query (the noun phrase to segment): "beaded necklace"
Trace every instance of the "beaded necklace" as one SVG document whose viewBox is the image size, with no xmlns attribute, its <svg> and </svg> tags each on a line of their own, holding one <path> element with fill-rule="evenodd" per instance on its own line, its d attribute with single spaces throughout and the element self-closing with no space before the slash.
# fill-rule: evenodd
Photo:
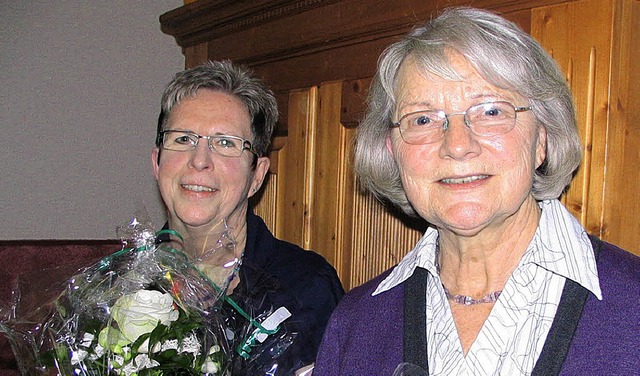
<svg viewBox="0 0 640 376">
<path fill-rule="evenodd" d="M 476 299 L 470 296 L 463 295 L 459 294 L 453 294 L 443 285 L 445 292 L 447 298 L 452 301 L 458 304 L 467 305 L 465 306 L 486 303 L 493 303 L 497 301 L 502 291 L 496 291 L 489 293 L 481 298 L 480 299 Z"/>
</svg>

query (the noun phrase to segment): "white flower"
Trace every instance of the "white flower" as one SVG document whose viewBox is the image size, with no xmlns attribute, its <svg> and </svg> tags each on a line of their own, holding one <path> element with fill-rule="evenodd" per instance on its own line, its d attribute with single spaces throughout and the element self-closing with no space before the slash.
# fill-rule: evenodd
<svg viewBox="0 0 640 376">
<path fill-rule="evenodd" d="M 74 365 L 80 364 L 87 356 L 88 354 L 87 350 L 79 349 L 76 351 L 72 351 L 71 358 L 71 364 Z"/>
<path fill-rule="evenodd" d="M 157 361 L 150 359 L 148 355 L 144 354 L 138 354 L 134 359 L 123 366 L 120 371 L 120 375 L 130 376 L 135 374 L 139 371 L 148 368 L 152 368 L 161 365 Z M 121 365 L 123 364 L 119 362 L 124 360 L 123 358 L 114 359 L 116 363 Z"/>
<path fill-rule="evenodd" d="M 135 357 L 134 362 L 137 366 L 139 371 L 140 370 L 147 368 L 152 368 L 157 366 L 161 364 L 156 361 L 157 360 L 150 359 L 148 355 L 144 354 L 140 354 Z"/>
<path fill-rule="evenodd" d="M 90 346 L 93 341 L 95 337 L 93 334 L 89 333 L 84 333 L 83 337 L 80 343 L 80 346 L 86 347 L 90 347 Z"/>
<path fill-rule="evenodd" d="M 161 351 L 163 346 L 159 343 L 155 343 L 150 352 L 149 347 L 149 338 L 146 338 L 143 342 L 139 347 L 137 351 L 139 353 L 150 353 L 148 352 L 156 353 Z"/>
<path fill-rule="evenodd" d="M 209 357 L 208 357 L 202 366 L 201 370 L 203 373 L 210 374 L 215 374 L 219 372 L 220 368 L 219 363 L 215 362 Z"/>
<path fill-rule="evenodd" d="M 167 326 L 178 319 L 179 312 L 173 306 L 173 299 L 169 293 L 164 294 L 158 291 L 140 290 L 133 294 L 125 295 L 119 298 L 112 308 L 112 317 L 117 323 L 121 333 L 129 342 L 133 342 L 140 336 L 153 331 L 159 322 Z"/>
<path fill-rule="evenodd" d="M 176 339 L 172 339 L 174 340 L 169 340 L 165 341 L 162 345 L 161 351 L 163 352 L 167 350 L 172 350 L 170 349 L 177 350 L 178 348 L 178 340 Z"/>
<path fill-rule="evenodd" d="M 195 356 L 199 355 L 201 346 L 197 338 L 193 333 L 188 333 L 183 339 L 181 345 L 181 352 L 187 353 L 191 353 Z"/>
<path fill-rule="evenodd" d="M 112 364 L 114 368 L 119 368 L 123 366 L 125 361 L 124 357 L 120 355 L 114 355 L 112 359 L 111 360 L 111 364 Z"/>
<path fill-rule="evenodd" d="M 140 369 L 132 362 L 129 363 L 123 367 L 120 374 L 124 374 L 126 376 L 130 376 L 138 371 Z"/>
<path fill-rule="evenodd" d="M 95 344 L 97 345 L 94 348 L 94 354 L 98 357 L 99 357 L 103 356 L 105 352 L 105 348 L 99 344 Z"/>
</svg>

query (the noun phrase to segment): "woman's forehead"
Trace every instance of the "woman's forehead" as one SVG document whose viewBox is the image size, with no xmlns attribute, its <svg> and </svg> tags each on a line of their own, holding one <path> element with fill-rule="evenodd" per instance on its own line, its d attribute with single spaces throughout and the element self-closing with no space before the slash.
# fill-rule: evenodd
<svg viewBox="0 0 640 376">
<path fill-rule="evenodd" d="M 473 100 L 478 98 L 493 97 L 510 100 L 515 98 L 515 93 L 495 86 L 482 77 L 472 64 L 461 55 L 456 53 L 451 55 L 450 66 L 456 77 L 447 76 L 443 77 L 439 74 L 426 69 L 418 59 L 407 59 L 400 68 L 396 85 L 396 103 L 401 106 L 405 104 L 418 104 L 424 102 L 435 102 L 442 103 L 448 99 L 463 100 Z"/>
</svg>

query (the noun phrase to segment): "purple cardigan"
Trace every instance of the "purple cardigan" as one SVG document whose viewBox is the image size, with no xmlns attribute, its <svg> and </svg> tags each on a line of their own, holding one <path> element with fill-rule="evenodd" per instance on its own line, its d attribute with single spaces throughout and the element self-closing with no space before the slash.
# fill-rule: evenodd
<svg viewBox="0 0 640 376">
<path fill-rule="evenodd" d="M 539 359 L 534 374 L 589 375 L 635 375 L 640 373 L 640 258 L 621 249 L 592 237 L 592 243 L 597 256 L 597 264 L 603 300 L 599 300 L 589 293 L 581 302 L 569 301 L 560 304 L 559 312 L 564 306 L 578 313 L 579 320 L 576 328 L 559 335 L 553 335 L 553 326 L 543 348 L 543 354 L 555 355 L 552 345 L 563 344 L 567 348 L 566 357 L 555 359 L 559 372 L 550 372 L 551 367 Z M 390 271 L 383 274 L 346 294 L 332 315 L 320 348 L 313 376 L 351 376 L 392 375 L 397 366 L 404 361 L 403 346 L 404 330 L 403 299 L 406 281 L 390 290 L 376 296 L 370 295 Z M 564 327 L 567 322 L 556 322 L 554 326 Z"/>
</svg>

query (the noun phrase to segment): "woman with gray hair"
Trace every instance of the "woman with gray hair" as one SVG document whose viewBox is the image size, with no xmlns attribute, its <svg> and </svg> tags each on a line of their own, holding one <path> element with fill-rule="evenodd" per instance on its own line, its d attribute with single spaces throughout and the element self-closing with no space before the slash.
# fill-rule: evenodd
<svg viewBox="0 0 640 376">
<path fill-rule="evenodd" d="M 255 318 L 285 308 L 290 315 L 283 323 L 277 335 L 268 337 L 250 356 L 237 357 L 232 373 L 246 375 L 289 375 L 313 362 L 329 316 L 344 292 L 335 269 L 320 255 L 274 237 L 261 218 L 254 213 L 248 200 L 260 190 L 270 164 L 267 154 L 278 115 L 276 99 L 263 82 L 246 69 L 226 61 L 216 61 L 179 72 L 167 86 L 162 97 L 155 147 L 152 152 L 153 169 L 167 212 L 166 228 L 178 233 L 182 239 L 165 238 L 161 241 L 180 241 L 183 249 L 196 263 L 199 268 L 221 286 L 227 287 L 231 297 L 243 311 Z M 247 319 L 238 315 L 238 308 L 224 305 L 230 330 L 236 331 L 228 338 L 246 336 Z"/>
<path fill-rule="evenodd" d="M 588 234 L 558 200 L 580 164 L 581 151 L 571 93 L 554 61 L 538 43 L 514 24 L 491 12 L 469 8 L 449 9 L 423 27 L 417 28 L 385 51 L 379 60 L 377 73 L 370 89 L 368 111 L 359 128 L 355 148 L 355 169 L 362 184 L 377 197 L 425 220 L 430 225 L 422 238 L 397 266 L 348 293 L 334 311 L 320 349 L 314 375 L 356 375 L 429 374 L 433 375 L 634 374 L 640 367 L 640 351 L 636 342 L 640 335 L 640 312 L 634 303 L 640 295 L 640 258 Z"/>
</svg>

